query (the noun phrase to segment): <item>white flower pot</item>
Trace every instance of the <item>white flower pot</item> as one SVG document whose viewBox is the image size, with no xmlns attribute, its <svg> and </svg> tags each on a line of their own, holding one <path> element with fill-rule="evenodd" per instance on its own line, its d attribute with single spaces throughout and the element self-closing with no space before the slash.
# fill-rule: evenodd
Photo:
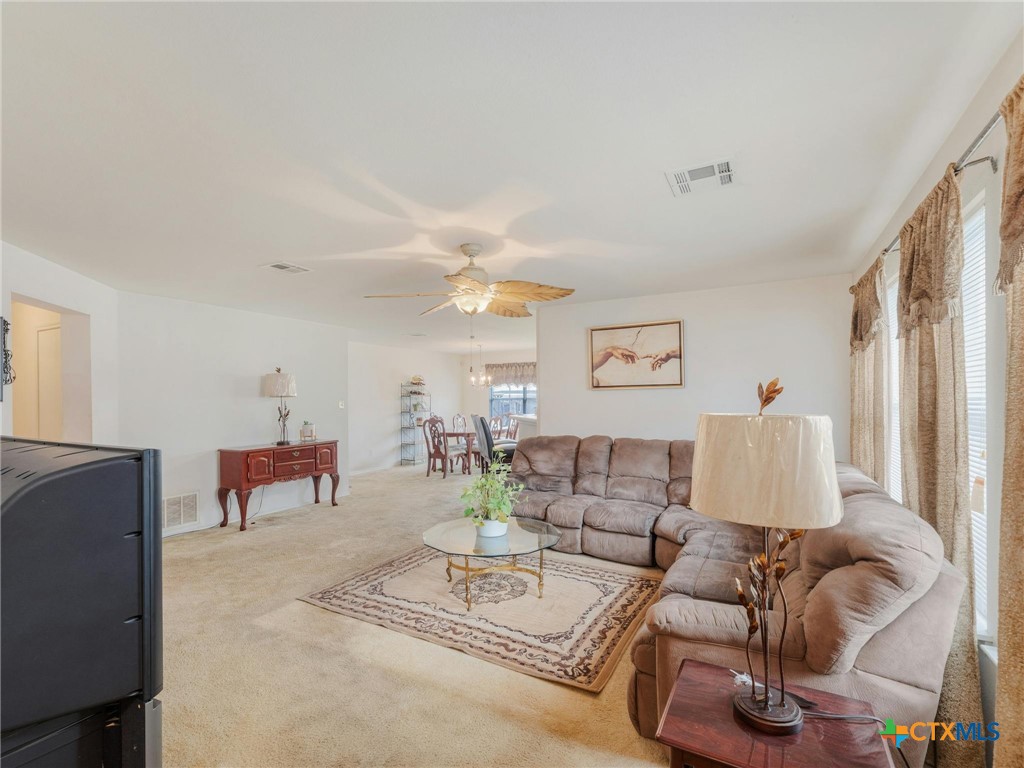
<svg viewBox="0 0 1024 768">
<path fill-rule="evenodd" d="M 478 528 L 478 535 L 482 537 L 495 537 L 507 535 L 508 523 L 495 520 L 483 520 L 482 526 Z"/>
</svg>

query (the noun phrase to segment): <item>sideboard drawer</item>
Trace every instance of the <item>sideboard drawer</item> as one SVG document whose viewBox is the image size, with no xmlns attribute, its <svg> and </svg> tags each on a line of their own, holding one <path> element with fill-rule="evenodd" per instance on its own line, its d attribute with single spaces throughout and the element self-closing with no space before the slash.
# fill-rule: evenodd
<svg viewBox="0 0 1024 768">
<path fill-rule="evenodd" d="M 315 464 L 313 458 L 307 460 L 275 462 L 274 469 L 274 477 L 283 477 L 297 474 L 308 473 L 313 473 Z"/>
<path fill-rule="evenodd" d="M 280 449 L 275 451 L 274 456 L 275 463 L 282 464 L 286 462 L 291 462 L 315 459 L 315 450 L 314 446 L 306 446 L 304 447 L 286 448 Z"/>
</svg>

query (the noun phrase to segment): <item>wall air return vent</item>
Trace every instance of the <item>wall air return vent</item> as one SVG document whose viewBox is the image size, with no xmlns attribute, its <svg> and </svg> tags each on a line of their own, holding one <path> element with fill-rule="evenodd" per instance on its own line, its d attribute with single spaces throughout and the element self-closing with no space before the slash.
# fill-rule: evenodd
<svg viewBox="0 0 1024 768">
<path fill-rule="evenodd" d="M 163 498 L 163 529 L 167 530 L 198 523 L 198 492 L 195 491 L 178 496 L 167 497 Z"/>
<path fill-rule="evenodd" d="M 286 262 L 276 262 L 264 266 L 268 269 L 294 274 L 303 273 L 311 271 L 310 269 L 294 264 Z"/>
<path fill-rule="evenodd" d="M 675 197 L 681 197 L 695 192 L 708 191 L 734 183 L 734 172 L 731 161 L 723 160 L 715 162 L 697 165 L 685 169 L 666 172 L 665 176 Z"/>
</svg>

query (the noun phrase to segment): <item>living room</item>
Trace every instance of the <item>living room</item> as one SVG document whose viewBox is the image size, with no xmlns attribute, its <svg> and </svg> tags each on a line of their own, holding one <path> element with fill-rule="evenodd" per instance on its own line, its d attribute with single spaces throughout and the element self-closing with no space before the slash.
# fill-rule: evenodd
<svg viewBox="0 0 1024 768">
<path fill-rule="evenodd" d="M 1020 314 L 1007 311 L 1024 280 L 1013 246 L 1023 218 L 1024 147 L 1013 96 L 1024 88 L 1024 10 L 1019 3 L 768 3 L 315 3 L 3 4 L 2 157 L 3 435 L 4 671 L 32 668 L 11 648 L 78 631 L 44 625 L 50 593 L 8 593 L 35 580 L 13 569 L 71 556 L 21 543 L 16 519 L 43 473 L 26 465 L 35 442 L 95 446 L 138 450 L 156 518 L 139 536 L 154 561 L 137 571 L 154 603 L 129 617 L 155 634 L 147 681 L 122 693 L 161 715 L 123 765 L 583 765 L 748 765 L 672 741 L 671 728 L 711 734 L 670 713 L 673 685 L 705 662 L 754 678 L 864 713 L 836 724 L 804 707 L 788 735 L 767 734 L 727 706 L 722 740 L 760 764 L 787 765 L 816 738 L 835 739 L 823 765 L 1024 766 L 1024 607 L 1016 593 L 1023 498 L 1015 467 L 1022 451 Z M 715 414 L 759 414 L 758 424 L 794 424 L 758 456 L 787 477 L 761 491 L 763 520 L 714 515 L 712 464 L 735 472 L 734 485 L 758 492 Z M 66 765 L 44 723 L 114 723 L 109 697 L 15 719 L 21 676 L 4 687 L 4 765 Z M 487 477 L 514 491 L 504 524 L 547 542 L 509 554 L 459 549 L 434 528 L 487 522 L 463 513 Z M 765 599 L 764 648 L 735 592 L 757 596 L 746 563 L 782 552 L 774 537 L 762 547 L 760 526 L 798 533 L 771 588 L 827 567 L 834 579 Z M 802 520 L 768 513 L 807 498 L 815 478 L 843 503 Z M 954 338 L 920 367 L 911 359 L 920 323 Z M 682 638 L 702 615 L 735 628 L 754 656 L 724 637 Z M 982 724 L 979 738 L 919 738 L 914 723 Z M 920 533 L 933 581 L 910 583 L 910 538 Z M 846 496 L 873 497 L 886 526 L 852 528 L 865 512 Z M 891 582 L 918 602 L 871 613 Z M 947 232 L 949 263 L 921 257 L 934 230 Z M 821 662 L 819 638 L 847 638 L 855 649 Z M 944 230 L 925 209 L 939 199 L 957 216 Z M 855 594 L 825 596 L 842 569 Z M 887 569 L 896 576 L 880 586 L 852 575 Z M 255 454 L 269 455 L 268 477 L 253 480 Z"/>
</svg>

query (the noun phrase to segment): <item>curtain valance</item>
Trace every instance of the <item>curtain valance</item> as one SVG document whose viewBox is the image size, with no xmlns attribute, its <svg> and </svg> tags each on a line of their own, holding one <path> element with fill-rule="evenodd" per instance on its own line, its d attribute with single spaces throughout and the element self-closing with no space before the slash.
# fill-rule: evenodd
<svg viewBox="0 0 1024 768">
<path fill-rule="evenodd" d="M 491 377 L 491 386 L 500 386 L 504 385 L 515 386 L 535 385 L 536 381 L 536 362 L 512 362 L 511 363 L 485 364 L 485 375 Z"/>
<path fill-rule="evenodd" d="M 938 324 L 961 313 L 961 275 L 963 267 L 963 236 L 961 192 L 954 165 L 950 162 L 943 177 L 904 225 L 900 233 L 900 266 L 898 308 L 898 333 L 903 338 L 913 329 L 923 324 Z"/>
<path fill-rule="evenodd" d="M 851 352 L 867 349 L 875 339 L 880 329 L 887 325 L 884 310 L 884 256 L 879 256 L 860 279 L 849 289 L 854 298 L 850 338 Z"/>
</svg>

